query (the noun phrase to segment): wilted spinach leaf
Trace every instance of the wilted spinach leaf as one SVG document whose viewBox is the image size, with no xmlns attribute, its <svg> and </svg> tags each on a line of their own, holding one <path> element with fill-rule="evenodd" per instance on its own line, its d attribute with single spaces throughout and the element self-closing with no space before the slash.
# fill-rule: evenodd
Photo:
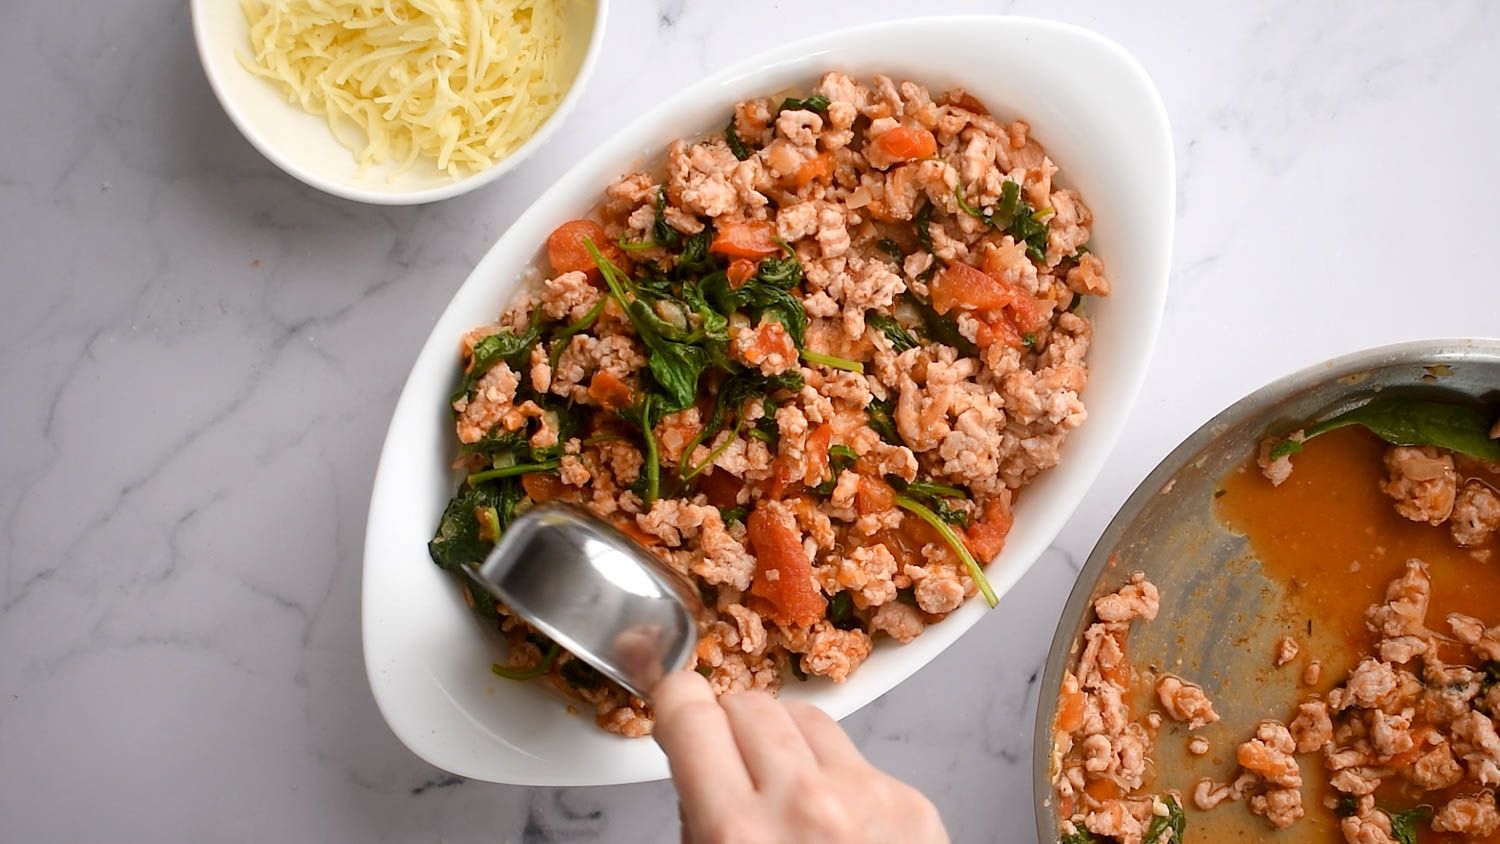
<svg viewBox="0 0 1500 844">
<path fill-rule="evenodd" d="M 946 315 L 938 314 L 929 303 L 912 294 L 908 294 L 907 299 L 917 310 L 922 319 L 928 337 L 935 342 L 954 347 L 962 356 L 975 357 L 979 355 L 979 350 L 976 345 L 961 334 L 954 319 Z"/>
<path fill-rule="evenodd" d="M 474 344 L 470 365 L 457 388 L 450 398 L 450 404 L 463 398 L 486 373 L 502 361 L 516 368 L 521 368 L 541 334 L 540 310 L 533 317 L 526 330 L 519 332 L 502 331 L 482 338 Z"/>
<path fill-rule="evenodd" d="M 752 153 L 741 137 L 738 135 L 735 124 L 735 117 L 732 113 L 724 131 L 725 140 L 730 150 L 738 160 L 743 161 L 751 157 Z"/>
<path fill-rule="evenodd" d="M 667 202 L 664 185 L 658 187 L 655 205 L 655 218 L 653 226 L 653 239 L 657 246 L 668 249 L 676 249 L 681 241 L 681 234 L 666 221 L 665 210 Z"/>
<path fill-rule="evenodd" d="M 806 110 L 815 112 L 826 117 L 828 108 L 831 103 L 826 96 L 816 94 L 800 99 L 789 97 L 784 99 L 779 108 L 777 113 L 790 110 Z"/>
<path fill-rule="evenodd" d="M 1427 806 L 1420 806 L 1409 810 L 1400 812 L 1391 812 L 1386 810 L 1391 826 L 1391 835 L 1400 844 L 1417 844 L 1418 838 L 1418 828 L 1420 824 L 1430 820 L 1433 814 L 1432 809 Z"/>
<path fill-rule="evenodd" d="M 1307 441 L 1327 432 L 1352 425 L 1361 425 L 1388 443 L 1405 446 L 1434 446 L 1482 460 L 1500 461 L 1500 442 L 1488 436 L 1494 421 L 1491 415 L 1471 406 L 1407 398 L 1380 398 L 1308 427 L 1301 443 L 1287 438 L 1273 448 L 1270 454 L 1272 459 L 1300 452 Z"/>
<path fill-rule="evenodd" d="M 970 206 L 966 201 L 962 185 L 955 187 L 955 195 L 960 209 L 990 226 L 1010 234 L 1016 241 L 1025 243 L 1028 256 L 1039 262 L 1045 261 L 1048 229 L 1044 214 L 1040 214 L 1021 198 L 1019 183 L 1008 180 L 1003 183 L 999 200 L 991 210 L 987 211 Z"/>
<path fill-rule="evenodd" d="M 930 231 L 930 224 L 933 208 L 931 203 L 927 201 L 914 217 L 914 223 L 919 243 L 928 253 L 934 253 L 935 249 Z"/>
<path fill-rule="evenodd" d="M 894 351 L 898 354 L 919 345 L 918 340 L 893 317 L 885 314 L 872 313 L 867 316 L 866 321 L 884 334 L 890 342 Z"/>
<path fill-rule="evenodd" d="M 1174 797 L 1168 796 L 1164 798 L 1168 811 L 1167 815 L 1154 815 L 1143 838 L 1143 844 L 1158 844 L 1169 829 L 1171 832 L 1170 841 L 1174 844 L 1183 844 L 1186 825 L 1186 818 L 1182 808 Z"/>
<path fill-rule="evenodd" d="M 894 404 L 889 400 L 872 400 L 866 408 L 869 426 L 886 442 L 893 445 L 902 445 L 893 420 Z"/>
<path fill-rule="evenodd" d="M 827 612 L 827 618 L 832 626 L 841 630 L 862 629 L 862 621 L 855 615 L 851 596 L 848 591 L 841 591 L 832 597 L 829 602 Z"/>
</svg>

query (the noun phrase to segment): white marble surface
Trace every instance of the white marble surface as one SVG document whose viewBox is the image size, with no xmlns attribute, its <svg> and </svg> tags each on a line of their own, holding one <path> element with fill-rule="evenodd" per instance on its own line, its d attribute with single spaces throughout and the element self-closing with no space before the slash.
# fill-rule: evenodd
<svg viewBox="0 0 1500 844">
<path fill-rule="evenodd" d="M 667 784 L 581 790 L 507 788 L 458 781 L 412 757 L 384 727 L 365 682 L 358 630 L 359 566 L 367 496 L 386 421 L 410 361 L 448 297 L 506 224 L 597 138 L 685 78 L 807 32 L 912 12 L 909 2 L 733 4 L 617 0 L 598 74 L 556 144 L 497 186 L 435 207 L 378 210 L 324 197 L 281 174 L 238 136 L 213 99 L 195 60 L 185 4 L 168 0 L 57 0 L 8 6 L 0 42 L 0 520 L 0 839 L 23 841 L 406 841 L 645 842 L 675 839 L 675 801 Z M 1402 4 L 1265 2 L 1243 4 L 967 3 L 928 0 L 920 11 L 991 11 L 1056 16 L 1100 30 L 1132 50 L 1157 80 L 1173 120 L 1179 173 L 1176 269 L 1160 346 L 1137 411 L 1106 474 L 1048 555 L 991 616 L 914 679 L 846 722 L 865 752 L 935 798 L 957 841 L 1030 840 L 1030 734 L 1037 672 L 1076 568 L 1117 505 L 1170 447 L 1220 407 L 1276 375 L 1354 348 L 1422 336 L 1499 334 L 1500 294 L 1491 253 L 1500 220 L 1499 6 L 1484 3 Z"/>
</svg>

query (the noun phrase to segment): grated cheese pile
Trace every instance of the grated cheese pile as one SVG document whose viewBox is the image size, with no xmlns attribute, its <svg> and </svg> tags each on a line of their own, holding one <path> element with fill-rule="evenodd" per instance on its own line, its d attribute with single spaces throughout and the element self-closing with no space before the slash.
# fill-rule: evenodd
<svg viewBox="0 0 1500 844">
<path fill-rule="evenodd" d="M 395 173 L 405 172 L 421 155 L 430 161 L 454 178 L 489 167 L 525 142 L 556 109 L 571 82 L 563 55 L 563 0 L 241 0 L 250 29 L 251 57 L 240 60 L 250 71 L 282 84 L 291 100 L 310 113 L 326 115 L 332 132 L 354 152 L 362 171 L 372 164 L 395 163 Z"/>
</svg>

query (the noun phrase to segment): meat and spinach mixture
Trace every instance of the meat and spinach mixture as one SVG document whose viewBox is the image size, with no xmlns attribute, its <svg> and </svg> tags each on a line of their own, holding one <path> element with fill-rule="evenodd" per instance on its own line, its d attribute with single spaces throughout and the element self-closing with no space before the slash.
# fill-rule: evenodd
<svg viewBox="0 0 1500 844">
<path fill-rule="evenodd" d="M 496 321 L 463 336 L 463 379 L 452 400 L 463 480 L 430 545 L 432 559 L 449 570 L 481 559 L 515 516 L 540 501 L 574 501 L 618 525 L 699 586 L 710 615 L 695 666 L 720 694 L 820 676 L 841 683 L 867 658 L 878 636 L 908 642 L 978 592 L 995 604 L 982 567 L 1002 550 L 1018 491 L 1057 461 L 1066 435 L 1081 424 L 1091 330 L 1080 303 L 1110 291 L 1101 260 L 1088 250 L 1091 216 L 1078 194 L 1053 182 L 1057 169 L 1023 122 L 1001 122 L 963 90 L 941 93 L 879 75 L 864 83 L 832 71 L 809 92 L 738 102 L 723 130 L 701 140 L 672 142 L 662 171 L 630 173 L 606 188 L 598 219 L 566 222 L 546 242 L 550 272 Z M 473 608 L 497 620 L 512 645 L 502 676 L 545 679 L 595 707 L 599 726 L 629 736 L 647 735 L 653 723 L 646 707 L 465 584 Z"/>
<path fill-rule="evenodd" d="M 1191 682 L 1169 675 L 1158 678 L 1152 699 L 1132 706 L 1133 671 L 1125 652 L 1130 623 L 1155 618 L 1161 601 L 1158 589 L 1137 572 L 1118 592 L 1097 599 L 1076 668 L 1065 676 L 1054 723 L 1054 800 L 1067 844 L 1104 841 L 1154 844 L 1182 840 L 1189 821 L 1185 805 L 1204 813 L 1236 800 L 1264 819 L 1261 835 L 1285 828 L 1295 841 L 1341 841 L 1364 844 L 1500 840 L 1500 816 L 1493 793 L 1500 784 L 1500 616 L 1500 558 L 1500 422 L 1493 413 L 1468 405 L 1389 396 L 1263 443 L 1256 462 L 1225 479 L 1219 492 L 1221 518 L 1248 537 L 1267 574 L 1290 584 L 1292 626 L 1269 656 L 1267 670 L 1290 671 L 1298 693 L 1290 710 L 1246 726 L 1224 776 L 1200 778 L 1180 789 L 1162 787 L 1178 773 L 1153 769 L 1152 754 L 1164 716 L 1186 724 L 1187 753 L 1200 757 L 1212 752 L 1200 729 L 1219 720 L 1205 692 Z M 1231 840 L 1210 813 L 1191 819 L 1205 840 Z M 1310 647 L 1314 619 L 1331 629 L 1321 651 Z"/>
</svg>

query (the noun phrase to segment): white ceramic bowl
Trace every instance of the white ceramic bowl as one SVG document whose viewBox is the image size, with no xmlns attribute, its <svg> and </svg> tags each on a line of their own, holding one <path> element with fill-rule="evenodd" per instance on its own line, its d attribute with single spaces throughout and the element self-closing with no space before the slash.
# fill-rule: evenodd
<svg viewBox="0 0 1500 844">
<path fill-rule="evenodd" d="M 569 718 L 560 699 L 536 686 L 497 679 L 486 669 L 503 652 L 498 635 L 466 609 L 454 581 L 429 561 L 425 546 L 452 491 L 453 426 L 445 403 L 457 374 L 459 335 L 503 311 L 552 227 L 593 207 L 606 185 L 677 138 L 719 129 L 736 100 L 794 86 L 810 86 L 826 69 L 909 78 L 939 89 L 960 83 L 1004 118 L 1023 115 L 1061 169 L 1060 181 L 1079 189 L 1096 216 L 1091 245 L 1108 266 L 1115 293 L 1087 305 L 1096 327 L 1088 391 L 1089 420 L 1067 440 L 1061 463 L 1021 495 L 1006 548 L 987 570 L 1006 613 L 1005 593 L 1044 551 L 1093 482 L 1123 426 L 1149 362 L 1166 295 L 1174 216 L 1173 150 L 1165 109 L 1145 72 L 1121 47 L 1089 31 L 1054 23 L 1003 17 L 954 17 L 900 21 L 850 29 L 787 45 L 705 78 L 607 138 L 502 235 L 454 297 L 420 354 L 396 407 L 374 484 L 367 534 L 363 594 L 363 633 L 368 674 L 379 708 L 399 738 L 427 762 L 467 778 L 528 785 L 594 785 L 660 779 L 669 771 L 655 742 L 620 738 L 596 729 L 588 712 Z M 837 718 L 848 715 L 923 667 L 990 610 L 977 598 L 906 646 L 883 641 L 865 664 L 842 685 L 816 680 L 786 688 L 784 695 L 812 701 Z"/>
<path fill-rule="evenodd" d="M 390 166 L 372 167 L 360 175 L 353 153 L 334 136 L 323 116 L 309 114 L 290 101 L 276 85 L 245 70 L 238 57 L 250 53 L 248 27 L 239 0 L 191 0 L 194 36 L 208 81 L 229 118 L 253 146 L 281 169 L 309 185 L 336 196 L 367 203 L 389 205 L 422 204 L 461 195 L 494 181 L 542 146 L 572 110 L 594 66 L 604 34 L 608 0 L 570 0 L 566 4 L 566 62 L 572 71 L 572 84 L 556 111 L 516 151 L 487 169 L 455 179 L 424 159 L 392 180 Z"/>
</svg>

